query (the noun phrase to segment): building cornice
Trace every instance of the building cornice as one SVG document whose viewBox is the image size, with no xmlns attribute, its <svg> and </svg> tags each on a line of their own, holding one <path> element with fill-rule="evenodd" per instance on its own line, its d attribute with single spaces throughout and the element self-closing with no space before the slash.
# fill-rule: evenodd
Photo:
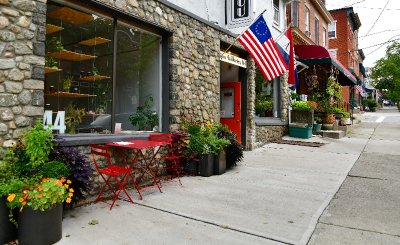
<svg viewBox="0 0 400 245">
<path fill-rule="evenodd" d="M 333 22 L 334 20 L 330 13 L 325 6 L 325 4 L 320 1 L 322 0 L 313 0 L 309 1 L 312 2 L 315 7 L 324 19 L 329 23 Z"/>
</svg>

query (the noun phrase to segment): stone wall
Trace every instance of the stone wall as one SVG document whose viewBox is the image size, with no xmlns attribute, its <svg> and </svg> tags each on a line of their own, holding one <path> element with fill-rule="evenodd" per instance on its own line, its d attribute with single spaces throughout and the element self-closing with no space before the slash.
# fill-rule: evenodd
<svg viewBox="0 0 400 245">
<path fill-rule="evenodd" d="M 46 5 L 45 0 L 16 0 L 12 1 L 8 0 L 0 0 L 0 10 L 1 14 L 0 19 L 0 146 L 9 147 L 13 144 L 15 139 L 22 135 L 25 130 L 31 125 L 34 117 L 43 115 L 44 94 L 43 93 L 44 85 L 45 23 Z"/>
<path fill-rule="evenodd" d="M 282 138 L 282 136 L 286 135 L 288 132 L 288 126 L 284 125 L 285 126 L 256 126 L 256 131 L 257 133 L 256 138 L 256 142 L 255 147 L 259 147 L 273 140 L 277 140 Z"/>
<path fill-rule="evenodd" d="M 220 32 L 212 27 L 164 5 L 161 2 L 153 1 L 120 0 L 116 1 L 100 0 L 103 2 L 135 16 L 142 18 L 150 22 L 156 23 L 173 32 L 170 41 L 170 121 L 170 130 L 178 129 L 182 119 L 193 120 L 203 122 L 214 122 L 219 121 L 220 115 L 220 83 L 219 79 L 220 75 L 220 64 L 219 60 L 220 42 L 221 39 L 225 40 L 230 43 L 234 43 L 234 38 Z"/>
</svg>

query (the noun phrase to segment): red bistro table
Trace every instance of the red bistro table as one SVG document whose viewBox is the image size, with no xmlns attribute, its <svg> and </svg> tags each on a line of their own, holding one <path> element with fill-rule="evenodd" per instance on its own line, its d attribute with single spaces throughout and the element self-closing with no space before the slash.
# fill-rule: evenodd
<svg viewBox="0 0 400 245">
<path fill-rule="evenodd" d="M 156 177 L 156 175 L 152 172 L 151 167 L 154 162 L 154 160 L 159 151 L 162 146 L 166 145 L 166 142 L 161 142 L 145 140 L 132 140 L 128 141 L 124 141 L 107 143 L 108 146 L 115 147 L 118 149 L 123 149 L 134 150 L 135 152 L 132 159 L 133 171 L 140 170 L 141 174 L 136 180 L 136 174 L 134 180 L 136 182 L 136 186 L 135 184 L 141 200 L 142 198 L 140 191 L 137 187 L 140 183 L 144 175 L 147 174 L 150 176 L 154 183 L 162 194 L 161 188 L 158 183 L 160 181 Z M 153 154 L 146 159 L 143 153 L 143 150 L 148 149 L 153 149 L 157 147 L 157 150 L 149 151 Z M 139 160 L 143 160 L 143 164 L 140 163 Z"/>
</svg>

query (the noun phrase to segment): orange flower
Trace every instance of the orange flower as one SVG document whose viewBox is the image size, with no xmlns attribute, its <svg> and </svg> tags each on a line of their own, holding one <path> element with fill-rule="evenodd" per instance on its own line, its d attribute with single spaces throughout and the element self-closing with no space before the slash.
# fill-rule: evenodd
<svg viewBox="0 0 400 245">
<path fill-rule="evenodd" d="M 67 180 L 67 184 L 71 184 L 72 182 L 69 180 Z"/>
<path fill-rule="evenodd" d="M 42 191 L 44 187 L 42 185 L 37 188 L 39 189 L 37 190 Z"/>
<path fill-rule="evenodd" d="M 66 201 L 67 203 L 71 203 L 72 199 L 71 198 L 67 198 Z"/>
<path fill-rule="evenodd" d="M 13 194 L 11 194 L 7 197 L 7 201 L 9 202 L 12 202 L 14 199 L 16 195 L 12 193 Z"/>
<path fill-rule="evenodd" d="M 46 178 L 42 179 L 42 182 L 47 182 L 51 179 L 49 178 Z"/>
<path fill-rule="evenodd" d="M 22 205 L 25 206 L 27 204 L 24 200 L 24 202 L 22 202 Z"/>
<path fill-rule="evenodd" d="M 61 182 L 65 182 L 66 180 L 63 176 L 61 179 Z"/>
<path fill-rule="evenodd" d="M 55 186 L 61 187 L 62 186 L 62 182 L 59 180 L 57 180 L 55 184 L 57 185 Z"/>
<path fill-rule="evenodd" d="M 24 202 L 24 198 L 20 197 L 22 198 L 19 198 L 19 202 L 21 203 Z"/>
<path fill-rule="evenodd" d="M 39 194 L 38 197 L 41 198 L 43 197 L 43 194 Z"/>
</svg>

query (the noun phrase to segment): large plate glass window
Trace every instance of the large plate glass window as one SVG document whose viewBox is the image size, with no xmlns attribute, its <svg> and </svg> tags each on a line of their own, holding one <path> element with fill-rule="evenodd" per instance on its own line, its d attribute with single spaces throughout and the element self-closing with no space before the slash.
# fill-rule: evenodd
<svg viewBox="0 0 400 245">
<path fill-rule="evenodd" d="M 154 126 L 159 126 L 161 111 L 161 58 L 160 44 L 161 37 L 144 31 L 130 24 L 118 20 L 112 16 L 105 16 L 99 13 L 82 8 L 75 8 L 75 6 L 67 6 L 53 2 L 48 2 L 47 7 L 46 40 L 45 89 L 45 110 L 51 110 L 55 116 L 58 111 L 65 111 L 66 133 L 108 133 L 112 131 L 113 127 L 112 123 L 121 123 L 122 130 L 152 130 Z M 142 128 L 137 122 L 134 126 L 129 118 L 149 100 L 149 109 L 153 117 L 152 127 Z"/>
</svg>

